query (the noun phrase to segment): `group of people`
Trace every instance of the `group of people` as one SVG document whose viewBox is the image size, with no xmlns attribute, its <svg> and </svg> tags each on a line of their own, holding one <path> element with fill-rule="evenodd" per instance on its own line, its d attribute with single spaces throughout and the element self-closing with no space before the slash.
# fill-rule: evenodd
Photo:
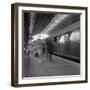
<svg viewBox="0 0 90 90">
<path fill-rule="evenodd" d="M 38 46 L 39 44 L 39 47 L 35 49 L 35 57 L 36 57 L 38 62 L 41 63 L 42 62 L 42 58 L 46 58 L 45 59 L 50 61 L 51 63 L 52 61 L 52 56 L 53 48 L 53 44 L 51 40 L 49 39 L 47 39 L 43 42 L 42 40 L 36 41 L 40 43 L 36 45 Z"/>
</svg>

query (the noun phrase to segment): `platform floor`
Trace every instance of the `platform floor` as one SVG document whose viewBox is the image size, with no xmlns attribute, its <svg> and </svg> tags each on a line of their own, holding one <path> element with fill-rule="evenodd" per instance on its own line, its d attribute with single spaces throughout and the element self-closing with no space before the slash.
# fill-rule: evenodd
<svg viewBox="0 0 90 90">
<path fill-rule="evenodd" d="M 52 62 L 48 61 L 50 60 L 45 57 L 42 57 L 38 59 L 34 57 L 32 58 L 29 57 L 25 55 L 24 58 L 24 63 L 23 72 L 24 70 L 23 75 L 25 77 L 32 77 L 47 76 L 57 76 L 72 75 L 80 75 L 80 63 L 74 62 L 60 57 L 53 55 L 52 56 Z"/>
</svg>

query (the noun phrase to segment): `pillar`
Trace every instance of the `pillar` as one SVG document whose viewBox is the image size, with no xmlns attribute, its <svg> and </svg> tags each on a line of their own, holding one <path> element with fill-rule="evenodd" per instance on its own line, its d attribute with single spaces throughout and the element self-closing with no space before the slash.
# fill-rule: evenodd
<svg viewBox="0 0 90 90">
<path fill-rule="evenodd" d="M 28 44 L 29 52 L 33 52 L 31 50 L 32 46 L 32 42 L 31 41 L 33 33 L 35 21 L 36 13 L 34 12 L 30 12 L 29 17 L 29 23 L 30 21 L 29 28 L 29 39 Z"/>
</svg>

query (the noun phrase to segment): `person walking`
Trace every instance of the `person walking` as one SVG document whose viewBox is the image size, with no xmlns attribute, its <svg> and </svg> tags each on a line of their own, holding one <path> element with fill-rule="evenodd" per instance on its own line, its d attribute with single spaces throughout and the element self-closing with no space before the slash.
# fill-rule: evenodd
<svg viewBox="0 0 90 90">
<path fill-rule="evenodd" d="M 52 57 L 53 49 L 53 45 L 52 40 L 48 39 L 46 40 L 47 52 L 49 59 L 49 61 L 52 62 Z"/>
</svg>

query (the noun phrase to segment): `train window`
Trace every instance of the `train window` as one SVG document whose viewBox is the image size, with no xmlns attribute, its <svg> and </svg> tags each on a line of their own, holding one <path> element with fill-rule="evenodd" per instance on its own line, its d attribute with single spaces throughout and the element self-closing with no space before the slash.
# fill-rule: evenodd
<svg viewBox="0 0 90 90">
<path fill-rule="evenodd" d="M 59 41 L 61 43 L 65 43 L 64 35 L 62 35 Z"/>
<path fill-rule="evenodd" d="M 73 31 L 70 37 L 71 42 L 72 41 L 76 41 L 74 42 L 80 41 L 80 31 L 78 30 L 74 30 L 76 31 Z"/>
<path fill-rule="evenodd" d="M 65 42 L 67 42 L 69 37 L 68 38 L 68 34 L 65 34 L 64 37 Z"/>
<path fill-rule="evenodd" d="M 61 43 L 66 43 L 64 42 L 68 41 L 68 34 L 63 34 L 65 35 L 62 35 L 59 41 Z"/>
</svg>

